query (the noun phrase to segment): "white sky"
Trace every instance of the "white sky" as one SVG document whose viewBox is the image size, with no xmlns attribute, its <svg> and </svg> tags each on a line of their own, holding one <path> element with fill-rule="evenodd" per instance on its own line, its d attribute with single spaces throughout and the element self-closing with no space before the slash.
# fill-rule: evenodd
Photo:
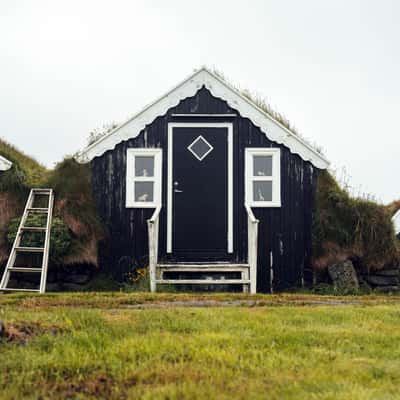
<svg viewBox="0 0 400 400">
<path fill-rule="evenodd" d="M 333 167 L 346 169 L 355 192 L 366 192 L 385 202 L 400 198 L 399 170 L 400 166 L 400 130 L 398 120 L 400 109 L 400 0 L 281 0 L 213 1 L 157 0 L 149 1 L 30 0 L 0 0 L 0 136 L 49 166 L 85 146 L 89 131 L 111 121 L 121 122 L 172 87 L 201 65 L 215 67 L 224 72 L 233 82 L 263 94 L 276 109 L 281 112 L 310 140 L 322 146 Z"/>
</svg>

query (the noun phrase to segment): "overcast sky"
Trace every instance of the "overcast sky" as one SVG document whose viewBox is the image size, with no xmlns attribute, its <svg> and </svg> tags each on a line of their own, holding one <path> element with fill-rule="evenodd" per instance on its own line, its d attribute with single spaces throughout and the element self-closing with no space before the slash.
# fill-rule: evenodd
<svg viewBox="0 0 400 400">
<path fill-rule="evenodd" d="M 264 95 L 273 107 L 284 114 L 307 138 L 321 146 L 335 169 L 345 168 L 356 193 L 366 191 L 385 203 L 400 197 L 399 171 L 400 167 L 400 0 L 297 0 L 197 1 L 159 0 L 155 1 L 17 0 L 0 0 L 0 136 L 49 166 L 84 147 L 90 130 L 110 121 L 122 121 L 162 94 L 202 65 L 219 68 L 235 83 Z"/>
</svg>

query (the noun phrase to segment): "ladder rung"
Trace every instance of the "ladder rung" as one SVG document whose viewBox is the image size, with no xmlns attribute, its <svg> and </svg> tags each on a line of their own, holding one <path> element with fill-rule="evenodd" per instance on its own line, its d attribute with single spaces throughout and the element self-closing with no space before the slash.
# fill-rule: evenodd
<svg viewBox="0 0 400 400">
<path fill-rule="evenodd" d="M 35 207 L 37 208 L 29 208 L 28 207 L 27 212 L 35 212 L 42 213 L 46 213 L 50 210 L 47 208 L 41 208 Z"/>
<path fill-rule="evenodd" d="M 8 270 L 12 272 L 41 272 L 42 270 L 42 268 L 32 267 L 9 267 Z"/>
<path fill-rule="evenodd" d="M 46 231 L 46 227 L 36 227 L 24 226 L 20 228 L 22 229 L 20 230 L 25 231 Z"/>
<path fill-rule="evenodd" d="M 226 269 L 227 268 L 245 268 L 249 269 L 249 264 L 236 264 L 221 262 L 219 263 L 175 263 L 157 264 L 157 267 L 162 268 L 190 268 L 194 267 L 203 268 L 219 268 L 221 271 Z"/>
<path fill-rule="evenodd" d="M 52 189 L 47 189 L 43 188 L 45 189 L 32 189 L 32 192 L 35 193 L 51 193 L 52 191 Z"/>
<path fill-rule="evenodd" d="M 43 252 L 44 250 L 44 248 L 34 247 L 15 247 L 16 252 L 17 251 L 24 252 Z"/>
<path fill-rule="evenodd" d="M 10 288 L 0 288 L 0 291 L 14 291 L 31 292 L 40 292 L 40 289 L 26 289 Z"/>
</svg>

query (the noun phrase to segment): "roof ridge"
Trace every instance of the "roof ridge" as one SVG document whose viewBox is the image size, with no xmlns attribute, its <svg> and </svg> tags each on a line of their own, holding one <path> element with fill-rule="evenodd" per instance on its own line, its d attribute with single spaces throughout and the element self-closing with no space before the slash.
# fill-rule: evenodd
<svg viewBox="0 0 400 400">
<path fill-rule="evenodd" d="M 290 149 L 292 153 L 300 155 L 305 161 L 309 161 L 319 168 L 324 169 L 329 165 L 329 161 L 301 137 L 277 120 L 253 101 L 245 96 L 231 84 L 203 65 L 199 70 L 196 70 L 179 84 L 175 86 L 165 94 L 146 106 L 140 111 L 76 155 L 76 159 L 81 162 L 88 162 L 95 157 L 102 155 L 106 151 L 112 149 L 120 142 L 135 137 L 149 124 L 160 115 L 165 115 L 169 109 L 177 105 L 182 99 L 194 96 L 200 88 L 204 86 L 210 91 L 212 95 L 225 101 L 233 108 L 238 110 L 241 115 L 248 118 L 263 131 L 270 140 L 284 145 Z M 119 137 L 115 136 L 119 131 Z"/>
</svg>

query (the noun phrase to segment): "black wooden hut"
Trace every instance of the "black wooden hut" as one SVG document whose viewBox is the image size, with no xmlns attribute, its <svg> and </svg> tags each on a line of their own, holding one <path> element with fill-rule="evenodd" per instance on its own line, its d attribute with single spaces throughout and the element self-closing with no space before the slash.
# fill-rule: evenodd
<svg viewBox="0 0 400 400">
<path fill-rule="evenodd" d="M 78 157 L 79 162 L 91 162 L 94 193 L 100 215 L 110 232 L 109 240 L 100 253 L 100 263 L 107 268 L 116 268 L 122 263 L 144 260 L 150 270 L 151 290 L 155 291 L 158 284 L 181 284 L 232 285 L 253 292 L 267 292 L 300 285 L 310 277 L 311 238 L 316 178 L 319 170 L 327 168 L 328 161 L 307 143 L 238 91 L 220 77 L 203 67 L 152 104 L 81 152 Z"/>
</svg>

